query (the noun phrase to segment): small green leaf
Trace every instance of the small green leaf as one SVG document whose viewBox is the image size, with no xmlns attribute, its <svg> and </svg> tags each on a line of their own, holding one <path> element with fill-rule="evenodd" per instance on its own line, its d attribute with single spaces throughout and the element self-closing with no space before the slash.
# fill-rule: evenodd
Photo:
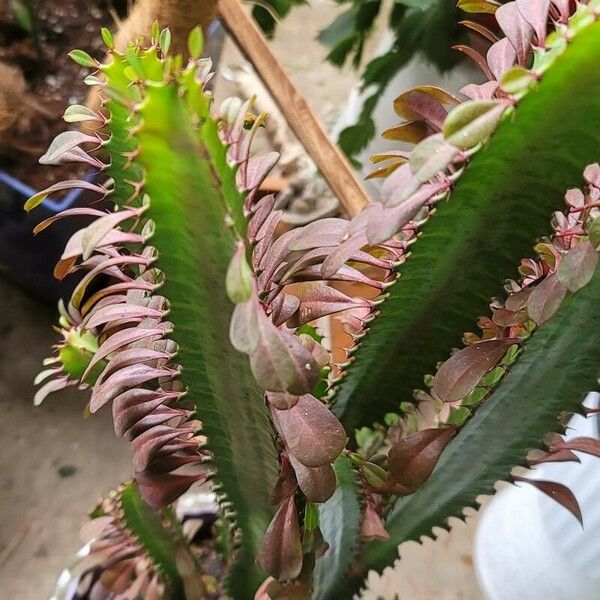
<svg viewBox="0 0 600 600">
<path fill-rule="evenodd" d="M 97 62 L 86 52 L 82 50 L 76 49 L 68 53 L 68 56 L 77 64 L 83 67 L 91 68 L 97 66 Z"/>
<path fill-rule="evenodd" d="M 503 91 L 509 94 L 518 94 L 526 91 L 535 80 L 535 75 L 525 68 L 521 66 L 516 66 L 504 72 L 500 80 L 500 86 Z"/>
<path fill-rule="evenodd" d="M 80 122 L 87 121 L 99 121 L 99 116 L 95 112 L 85 106 L 81 105 L 70 105 L 65 111 L 63 118 L 65 122 L 70 123 Z"/>
<path fill-rule="evenodd" d="M 204 46 L 204 40 L 203 33 L 201 27 L 197 26 L 190 31 L 187 42 L 187 45 L 190 56 L 192 59 L 196 60 L 200 58 L 202 54 Z"/>
<path fill-rule="evenodd" d="M 159 39 L 159 45 L 162 51 L 165 55 L 168 54 L 171 42 L 171 34 L 170 29 L 166 28 L 161 31 Z"/>
<path fill-rule="evenodd" d="M 494 14 L 497 8 L 498 8 L 498 4 L 489 0 L 458 0 L 458 8 L 468 13 L 485 13 Z"/>
<path fill-rule="evenodd" d="M 112 34 L 108 28 L 102 27 L 101 30 L 101 36 L 105 44 L 109 49 L 113 49 L 114 46 L 114 42 Z"/>
<path fill-rule="evenodd" d="M 468 101 L 454 108 L 448 115 L 444 123 L 443 134 L 448 142 L 461 149 L 469 149 L 490 136 L 496 128 L 507 106 L 497 101 L 480 100 L 482 101 Z"/>
<path fill-rule="evenodd" d="M 472 412 L 466 406 L 462 406 L 458 408 L 453 410 L 452 410 L 448 419 L 447 424 L 454 426 L 460 426 L 465 423 L 470 416 Z"/>
<path fill-rule="evenodd" d="M 152 25 L 151 30 L 151 38 L 153 43 L 155 44 L 159 41 L 160 31 L 159 24 L 157 20 L 155 20 Z"/>
<path fill-rule="evenodd" d="M 597 247 L 600 246 L 600 217 L 599 217 L 592 220 L 589 224 L 587 234 L 588 232 L 589 239 L 595 248 L 599 248 Z"/>
<path fill-rule="evenodd" d="M 89 75 L 84 78 L 84 84 L 89 86 L 102 85 L 103 85 L 103 81 L 97 77 L 92 75 Z"/>
<path fill-rule="evenodd" d="M 237 245 L 226 274 L 226 290 L 228 298 L 235 304 L 240 304 L 245 302 L 251 298 L 253 287 L 253 273 L 246 259 L 245 252 L 245 246 L 241 241 Z"/>
</svg>

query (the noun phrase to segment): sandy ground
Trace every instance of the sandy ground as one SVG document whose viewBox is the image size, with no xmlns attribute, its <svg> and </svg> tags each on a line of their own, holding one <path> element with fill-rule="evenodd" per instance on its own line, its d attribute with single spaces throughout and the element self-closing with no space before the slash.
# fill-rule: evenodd
<svg viewBox="0 0 600 600">
<path fill-rule="evenodd" d="M 78 530 L 98 497 L 129 476 L 130 470 L 129 450 L 122 441 L 115 439 L 108 411 L 85 421 L 81 416 L 86 396 L 76 393 L 65 393 L 52 397 L 39 409 L 32 406 L 33 388 L 32 381 L 55 338 L 51 328 L 56 313 L 0 278 L 0 438 L 2 445 L 0 456 L 0 600 L 43 600 L 48 598 L 61 568 L 68 564 L 78 545 Z M 435 543 L 428 541 L 422 546 L 412 542 L 402 547 L 402 562 L 379 578 L 372 575 L 370 598 L 394 599 L 395 594 L 406 600 L 477 600 L 482 598 L 473 573 L 471 550 L 474 525 L 458 524 L 451 534 L 445 534 Z M 305 8 L 297 9 L 279 30 L 274 47 L 283 64 L 316 110 L 330 122 L 342 109 L 355 75 L 351 72 L 339 72 L 323 62 L 324 50 L 317 44 L 306 42 L 340 10 L 332 2 L 317 2 L 312 12 Z M 227 64 L 240 63 L 239 55 L 227 44 L 222 61 Z"/>
</svg>

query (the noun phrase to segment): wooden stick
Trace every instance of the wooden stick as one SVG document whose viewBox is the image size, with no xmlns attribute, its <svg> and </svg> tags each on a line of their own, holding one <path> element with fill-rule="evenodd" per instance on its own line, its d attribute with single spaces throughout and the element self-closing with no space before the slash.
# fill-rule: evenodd
<svg viewBox="0 0 600 600">
<path fill-rule="evenodd" d="M 326 180 L 347 214 L 351 217 L 359 214 L 370 201 L 369 196 L 344 155 L 328 136 L 323 124 L 309 106 L 276 59 L 262 33 L 242 6 L 240 0 L 219 0 L 218 7 L 223 23 L 241 50 L 251 62 L 265 85 L 269 90 L 291 128 Z"/>
</svg>

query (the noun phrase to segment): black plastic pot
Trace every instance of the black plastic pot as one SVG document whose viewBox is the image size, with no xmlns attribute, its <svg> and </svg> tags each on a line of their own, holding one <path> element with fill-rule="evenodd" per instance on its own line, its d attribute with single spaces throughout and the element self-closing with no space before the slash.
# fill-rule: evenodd
<svg viewBox="0 0 600 600">
<path fill-rule="evenodd" d="M 71 218 L 60 221 L 37 236 L 33 236 L 32 231 L 36 224 L 67 208 L 88 203 L 90 197 L 79 190 L 73 190 L 60 200 L 47 199 L 40 207 L 28 214 L 24 211 L 23 206 L 27 198 L 37 191 L 0 169 L 0 273 L 19 284 L 43 300 L 53 302 L 69 293 L 75 284 L 73 277 L 61 282 L 53 278 L 53 268 L 61 254 L 66 241 L 85 221 L 81 219 Z M 91 173 L 88 178 L 94 178 Z"/>
</svg>

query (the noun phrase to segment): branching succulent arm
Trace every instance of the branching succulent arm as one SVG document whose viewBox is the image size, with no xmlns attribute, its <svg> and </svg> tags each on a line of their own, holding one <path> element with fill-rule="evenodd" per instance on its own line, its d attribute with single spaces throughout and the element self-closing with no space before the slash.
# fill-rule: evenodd
<svg viewBox="0 0 600 600">
<path fill-rule="evenodd" d="M 112 494 L 93 530 L 93 564 L 108 572 L 102 581 L 105 598 L 122 589 L 191 598 L 204 597 L 201 573 L 168 508 L 195 482 L 209 481 L 218 494 L 230 552 L 226 591 L 232 598 L 340 598 L 358 591 L 367 568 L 381 569 L 394 560 L 398 543 L 427 534 L 492 489 L 496 479 L 511 479 L 510 466 L 574 459 L 573 451 L 600 453 L 594 440 L 563 441 L 556 419 L 561 413 L 578 411 L 583 394 L 595 386 L 599 356 L 596 344 L 600 191 L 599 136 L 585 124 L 600 117 L 600 79 L 594 58 L 600 50 L 598 1 L 576 5 L 540 0 L 531 3 L 509 2 L 496 11 L 505 39 L 479 28 L 492 43 L 486 59 L 468 51 L 491 77 L 488 83 L 463 89 L 466 101 L 426 85 L 401 95 L 394 106 L 404 121 L 387 135 L 417 144 L 411 152 L 382 156 L 383 198 L 351 221 L 329 218 L 283 233 L 274 198 L 259 189 L 278 156 L 252 156 L 251 145 L 267 116 L 251 114 L 252 101 L 227 100 L 215 116 L 205 85 L 211 75 L 198 28 L 189 36 L 190 63 L 169 55 L 170 31 L 155 28 L 147 46 L 141 39 L 119 53 L 107 31 L 102 32 L 110 54 L 105 65 L 76 50 L 72 58 L 95 72 L 85 80 L 98 88 L 102 108 L 69 107 L 66 122 L 96 121 L 97 133 L 66 132 L 55 139 L 42 163 L 85 162 L 101 172 L 96 182 L 68 181 L 36 194 L 26 205 L 31 210 L 52 192 L 82 186 L 114 205 L 114 211 L 80 207 L 43 222 L 36 232 L 69 215 L 89 217 L 90 223 L 69 240 L 54 272 L 60 278 L 77 271 L 83 274 L 70 300 L 61 306 L 61 342 L 40 378 L 36 403 L 65 386 L 91 387 L 90 413 L 111 405 L 116 433 L 132 442 L 135 481 Z M 335 314 L 354 341 L 346 364 L 333 364 L 321 319 Z M 577 503 L 568 490 L 552 482 L 533 482 L 579 516 Z M 109 561 L 102 551 L 109 542 L 119 548 Z M 560 381 L 548 389 L 548 372 L 561 373 Z M 424 378 L 429 390 L 411 394 Z M 478 322 L 482 333 L 465 335 Z M 466 347 L 451 354 L 464 337 Z"/>
</svg>

